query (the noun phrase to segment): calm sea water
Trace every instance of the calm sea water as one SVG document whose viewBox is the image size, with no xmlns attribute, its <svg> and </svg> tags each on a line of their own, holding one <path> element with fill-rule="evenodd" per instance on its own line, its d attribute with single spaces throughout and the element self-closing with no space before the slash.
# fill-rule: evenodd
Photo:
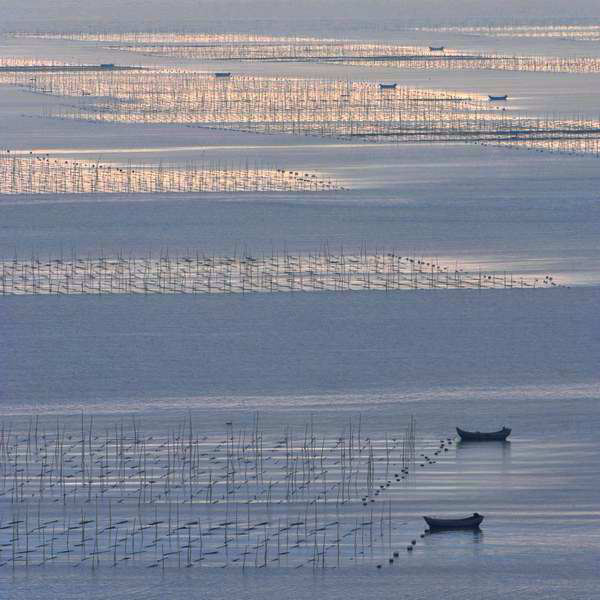
<svg viewBox="0 0 600 600">
<path fill-rule="evenodd" d="M 600 553 L 599 382 L 596 368 L 600 345 L 596 325 L 596 288 L 539 292 L 462 292 L 283 296 L 120 298 L 12 298 L 3 302 L 1 422 L 26 430 L 29 416 L 38 415 L 51 428 L 57 417 L 76 428 L 81 413 L 92 414 L 99 429 L 136 417 L 147 434 L 158 434 L 178 425 L 191 412 L 199 431 L 222 432 L 230 419 L 237 427 L 250 426 L 258 410 L 266 432 L 274 436 L 290 426 L 300 430 L 311 417 L 319 435 L 333 437 L 361 415 L 364 430 L 375 438 L 403 428 L 411 414 L 416 417 L 419 440 L 426 445 L 453 435 L 455 424 L 476 430 L 510 425 L 514 432 L 507 444 L 457 444 L 435 464 L 419 470 L 409 485 L 388 490 L 395 526 L 419 542 L 411 555 L 402 548 L 396 564 L 377 570 L 372 562 L 320 572 L 279 568 L 243 573 L 236 569 L 166 569 L 163 574 L 133 566 L 87 570 L 49 566 L 0 570 L 0 585 L 11 598 L 71 597 L 164 597 L 165 593 L 214 598 L 255 598 L 269 593 L 301 598 L 362 598 L 366 595 L 432 598 L 442 590 L 447 598 L 529 597 L 592 599 L 598 583 L 595 567 Z M 487 516 L 481 533 L 460 532 L 418 537 L 423 528 L 422 514 L 467 514 L 476 510 Z"/>
<path fill-rule="evenodd" d="M 598 287 L 541 291 L 444 291 L 388 294 L 372 293 L 226 297 L 75 298 L 5 298 L 0 301 L 0 417 L 2 424 L 24 432 L 35 415 L 48 427 L 58 419 L 75 429 L 82 415 L 93 415 L 99 429 L 135 418 L 149 435 L 173 430 L 191 413 L 200 431 L 217 435 L 228 421 L 248 427 L 259 411 L 266 433 L 276 436 L 287 426 L 300 430 L 312 418 L 320 435 L 334 437 L 359 416 L 374 439 L 402 429 L 413 414 L 422 445 L 453 436 L 456 424 L 470 429 L 514 428 L 510 443 L 456 445 L 404 486 L 388 490 L 395 526 L 417 545 L 410 555 L 402 548 L 396 564 L 377 570 L 372 562 L 319 572 L 308 569 L 166 569 L 164 573 L 139 567 L 89 569 L 69 567 L 0 568 L 1 598 L 261 598 L 271 595 L 286 598 L 546 598 L 587 600 L 598 596 L 600 545 L 600 405 Z M 186 130 L 171 138 L 177 146 L 228 144 L 223 160 L 257 155 L 278 164 L 324 169 L 360 188 L 346 196 L 205 198 L 63 202 L 4 199 L 1 204 L 0 256 L 113 252 L 137 253 L 166 248 L 230 252 L 237 247 L 265 253 L 283 245 L 306 252 L 326 240 L 337 246 L 367 243 L 406 248 L 409 253 L 465 259 L 484 257 L 487 262 L 550 271 L 581 283 L 598 281 L 597 161 L 473 147 L 341 147 L 273 140 L 272 144 Z M 373 79 L 401 78 L 406 83 L 480 91 L 508 89 L 524 109 L 595 111 L 594 81 L 585 78 L 469 73 L 412 73 L 305 66 L 283 66 L 296 74 Z M 37 100 L 3 91 L 2 131 L 6 145 L 25 147 L 101 150 L 103 157 L 112 148 L 127 148 L 110 158 L 138 158 L 162 145 L 163 130 L 102 127 L 79 124 L 45 124 L 21 114 L 40 111 Z M 467 514 L 476 510 L 487 516 L 481 533 L 459 532 L 420 537 L 423 514 Z M 64 46 L 26 47 L 12 41 L 3 51 L 64 58 Z M 457 45 L 503 51 L 509 42 L 455 37 Z M 557 43 L 519 41 L 512 49 L 557 54 Z M 397 39 L 394 31 L 357 27 L 351 35 Z M 73 46 L 71 59 L 101 56 L 96 51 Z M 174 151 L 175 160 L 191 160 L 205 150 Z M 238 66 L 273 75 L 279 66 Z M 0 519 L 10 510 L 5 497 L 0 503 Z M 559 52 L 570 53 L 575 47 L 567 42 Z M 115 53 L 104 53 L 101 60 L 113 61 Z M 415 42 L 426 43 L 425 37 L 411 34 Z"/>
</svg>

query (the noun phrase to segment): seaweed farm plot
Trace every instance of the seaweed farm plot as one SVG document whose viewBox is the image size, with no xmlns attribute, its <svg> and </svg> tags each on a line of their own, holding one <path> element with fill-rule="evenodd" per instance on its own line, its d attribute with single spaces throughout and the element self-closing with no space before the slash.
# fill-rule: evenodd
<svg viewBox="0 0 600 600">
<path fill-rule="evenodd" d="M 457 94 L 441 90 L 423 90 L 414 88 L 381 89 L 375 84 L 347 81 L 239 76 L 220 78 L 205 72 L 157 69 L 140 72 L 70 73 L 50 73 L 33 79 L 24 75 L 17 81 L 14 76 L 4 81 L 33 92 L 66 97 L 71 102 L 69 106 L 54 108 L 47 114 L 54 117 L 106 122 L 191 124 L 248 131 L 324 135 L 372 136 L 401 134 L 429 136 L 452 132 L 468 121 L 481 122 L 484 114 L 499 113 L 482 95 Z"/>
<path fill-rule="evenodd" d="M 578 41 L 600 41 L 600 25 L 523 25 L 519 26 L 491 26 L 420 28 L 416 30 L 423 31 L 474 34 L 484 36 L 518 38 L 543 38 Z"/>
<path fill-rule="evenodd" d="M 351 40 L 302 38 L 269 36 L 251 36 L 239 34 L 214 35 L 210 34 L 141 33 L 135 34 L 96 35 L 92 34 L 38 34 L 33 36 L 102 43 L 112 50 L 122 50 L 146 55 L 201 60 L 229 60 L 311 62 L 330 62 L 342 64 L 354 64 L 387 66 L 416 69 L 433 69 L 503 70 L 510 71 L 569 73 L 600 73 L 600 59 L 593 57 L 561 57 L 505 55 L 481 52 L 466 52 L 458 49 L 411 46 L 378 42 L 360 42 Z M 570 29 L 572 35 L 580 35 L 579 39 L 598 39 L 598 28 Z M 551 29 L 534 29 L 525 30 L 550 37 Z M 518 28 L 498 30 L 506 35 L 522 31 Z M 495 31 L 486 28 L 476 29 L 477 33 Z M 562 28 L 555 30 L 564 32 L 569 29 Z M 432 31 L 449 31 L 444 29 Z"/>
<path fill-rule="evenodd" d="M 425 70 L 487 70 L 562 73 L 600 73 L 600 59 L 593 57 L 559 57 L 507 55 L 478 52 L 465 52 L 457 49 L 431 50 L 426 47 L 398 46 L 376 43 L 330 42 L 329 43 L 257 45 L 246 45 L 211 47 L 172 45 L 110 46 L 111 49 L 126 50 L 147 55 L 204 60 L 238 60 L 280 62 L 316 62 L 355 65 L 392 67 Z"/>
<path fill-rule="evenodd" d="M 568 57 L 503 55 L 482 52 L 468 53 L 458 50 L 450 50 L 436 53 L 432 52 L 427 54 L 425 49 L 420 49 L 426 54 L 414 54 L 409 51 L 404 54 L 388 54 L 380 56 L 345 57 L 335 61 L 345 64 L 358 64 L 366 66 L 376 66 L 431 70 L 482 70 L 557 73 L 575 73 L 596 74 L 600 73 L 600 59 L 595 57 L 582 57 L 576 56 Z"/>
<path fill-rule="evenodd" d="M 552 276 L 533 278 L 516 277 L 509 272 L 497 273 L 469 272 L 457 267 L 453 268 L 431 261 L 399 256 L 394 253 L 347 255 L 321 252 L 307 255 L 273 255 L 266 257 L 220 257 L 201 255 L 179 257 L 139 258 L 65 258 L 40 261 L 37 257 L 26 261 L 13 260 L 0 262 L 0 295 L 73 294 L 194 294 L 344 291 L 389 291 L 423 289 L 447 289 L 520 288 L 553 287 L 557 285 Z"/>
<path fill-rule="evenodd" d="M 144 432 L 139 420 L 97 425 L 95 419 L 82 416 L 81 420 L 60 418 L 44 422 L 37 417 L 25 423 L 3 423 L 0 439 L 0 567 L 9 568 L 61 565 L 84 568 L 139 566 L 149 568 L 214 566 L 247 568 L 254 567 L 326 568 L 391 559 L 394 550 L 411 542 L 396 514 L 395 502 L 417 479 L 418 473 L 443 460 L 454 446 L 451 440 L 417 439 L 415 420 L 411 417 L 393 433 L 370 437 L 360 419 L 343 424 L 339 435 L 321 435 L 310 422 L 303 428 L 286 427 L 279 433 L 264 430 L 258 415 L 247 429 L 228 422 L 221 433 L 199 430 L 191 417 L 172 430 Z"/>
<path fill-rule="evenodd" d="M 128 194 L 147 193 L 261 192 L 311 192 L 341 190 L 341 186 L 316 174 L 246 165 L 233 166 L 216 163 L 203 164 L 191 163 L 184 166 L 163 165 L 101 164 L 95 161 L 54 159 L 47 156 L 21 155 L 8 152 L 0 152 L 0 194 L 15 195 L 19 194 L 114 193 Z"/>
<path fill-rule="evenodd" d="M 5 80 L 9 73 L 31 73 L 35 74 L 40 73 L 73 72 L 90 71 L 94 72 L 101 71 L 140 70 L 144 67 L 128 66 L 123 66 L 112 64 L 86 64 L 66 63 L 61 61 L 32 59 L 19 57 L 2 57 L 0 60 L 0 73 Z"/>
<path fill-rule="evenodd" d="M 98 122 L 152 124 L 176 124 L 261 133 L 279 133 L 376 142 L 485 142 L 524 146 L 550 151 L 599 155 L 600 151 L 600 124 L 597 120 L 554 116 L 529 116 L 500 109 L 482 95 L 453 93 L 448 91 L 391 86 L 386 88 L 373 83 L 330 80 L 238 76 L 218 77 L 213 74 L 182 70 L 148 69 L 143 71 L 63 72 L 38 73 L 33 79 L 28 73 L 0 74 L 0 81 L 34 92 L 65 97 L 65 104 L 48 108 L 47 117 Z"/>
<path fill-rule="evenodd" d="M 275 35 L 248 33 L 209 32 L 199 33 L 167 32 L 97 32 L 93 33 L 79 32 L 48 32 L 30 33 L 22 32 L 13 34 L 17 37 L 54 40 L 62 40 L 82 42 L 97 42 L 103 44 L 109 43 L 114 44 L 169 44 L 180 43 L 185 44 L 222 45 L 249 44 L 261 44 L 277 42 L 284 43 L 303 43 L 325 41 L 336 41 L 316 37 Z"/>
</svg>

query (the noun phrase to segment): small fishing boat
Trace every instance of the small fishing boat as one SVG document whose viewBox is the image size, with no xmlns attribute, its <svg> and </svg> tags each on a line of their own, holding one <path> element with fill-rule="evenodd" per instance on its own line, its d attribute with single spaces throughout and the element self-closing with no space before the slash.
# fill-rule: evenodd
<svg viewBox="0 0 600 600">
<path fill-rule="evenodd" d="M 397 85 L 397 83 L 380 83 L 379 85 L 380 89 L 396 89 Z"/>
<path fill-rule="evenodd" d="M 454 529 L 478 529 L 484 518 L 483 516 L 477 513 L 473 513 L 471 516 L 457 519 L 444 519 L 425 516 L 423 517 L 427 524 L 431 530 Z"/>
<path fill-rule="evenodd" d="M 506 101 L 508 98 L 508 94 L 501 96 L 496 96 L 490 95 L 488 96 L 490 101 Z"/>
<path fill-rule="evenodd" d="M 493 432 L 478 432 L 480 431 L 472 432 L 463 430 L 457 427 L 456 429 L 458 434 L 463 441 L 505 441 L 511 432 L 511 428 L 503 427 L 501 430 Z"/>
<path fill-rule="evenodd" d="M 443 52 L 445 48 L 444 46 L 435 47 L 433 46 L 429 46 L 429 50 L 432 52 Z"/>
</svg>

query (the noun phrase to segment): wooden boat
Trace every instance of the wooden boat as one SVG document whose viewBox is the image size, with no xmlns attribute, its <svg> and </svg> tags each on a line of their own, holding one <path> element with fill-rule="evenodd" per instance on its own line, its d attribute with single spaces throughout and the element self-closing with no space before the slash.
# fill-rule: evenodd
<svg viewBox="0 0 600 600">
<path fill-rule="evenodd" d="M 455 519 L 443 519 L 424 516 L 424 519 L 431 530 L 454 529 L 478 529 L 484 518 L 483 516 L 473 512 L 473 515 L 465 518 Z"/>
<path fill-rule="evenodd" d="M 456 429 L 458 434 L 463 441 L 505 441 L 511 432 L 511 428 L 504 427 L 500 430 L 495 432 L 471 432 L 463 430 L 457 427 Z"/>
<path fill-rule="evenodd" d="M 443 52 L 445 48 L 444 46 L 435 47 L 433 46 L 429 46 L 429 50 L 432 52 Z"/>
<path fill-rule="evenodd" d="M 490 95 L 488 96 L 490 101 L 506 101 L 508 98 L 508 94 L 501 96 L 496 96 Z"/>
<path fill-rule="evenodd" d="M 380 89 L 396 89 L 397 85 L 397 83 L 380 83 L 379 85 Z"/>
</svg>

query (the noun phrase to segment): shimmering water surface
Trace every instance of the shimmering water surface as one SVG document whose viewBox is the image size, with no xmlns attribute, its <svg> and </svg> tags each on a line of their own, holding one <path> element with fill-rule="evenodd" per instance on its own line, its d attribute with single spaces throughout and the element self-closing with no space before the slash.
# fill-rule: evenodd
<svg viewBox="0 0 600 600">
<path fill-rule="evenodd" d="M 322 189 L 309 195 L 280 189 L 247 192 L 115 194 L 87 193 L 0 196 L 0 260 L 43 258 L 209 254 L 220 256 L 270 255 L 274 252 L 387 252 L 500 273 L 513 270 L 531 277 L 554 276 L 561 289 L 373 291 L 195 296 L 50 296 L 0 297 L 0 596 L 11 598 L 402 598 L 545 598 L 587 600 L 598 596 L 600 543 L 600 375 L 598 158 L 483 145 L 360 143 L 309 136 L 266 135 L 177 125 L 98 123 L 47 118 L 64 112 L 65 98 L 2 86 L 0 90 L 0 145 L 26 161 L 30 151 L 62 164 L 159 165 L 166 160 L 174 173 L 194 162 L 225 170 L 249 163 L 258 172 L 315 172 L 347 189 Z M 204 71 L 231 70 L 244 77 L 361 82 L 360 89 L 375 89 L 380 81 L 467 95 L 509 94 L 513 114 L 555 114 L 597 119 L 597 74 L 399 69 L 392 66 L 214 61 L 126 53 L 89 42 L 1 37 L 0 56 L 74 63 L 118 63 Z M 125 535 L 137 542 L 153 513 L 221 527 L 242 506 L 242 492 L 230 503 L 230 436 L 253 432 L 259 419 L 269 481 L 236 480 L 244 495 L 256 484 L 256 501 L 244 518 L 256 526 L 266 511 L 269 525 L 259 527 L 251 568 L 239 568 L 246 545 L 232 541 L 227 553 L 213 534 L 203 551 L 190 529 L 183 534 L 193 549 L 191 568 L 176 566 L 183 542 L 170 523 L 160 542 L 172 558 L 157 563 L 158 548 L 134 551 L 121 540 L 111 556 L 113 513 L 128 519 Z M 564 57 L 599 57 L 597 43 L 571 36 L 563 41 L 545 31 L 516 37 L 465 30 L 400 30 L 347 24 L 347 37 L 396 45 L 444 44 L 467 52 Z M 328 451 L 320 466 L 330 479 L 317 484 L 331 490 L 327 509 L 316 487 L 288 503 L 280 442 L 289 435 L 299 443 L 302 469 L 311 462 L 299 442 L 310 430 Z M 101 555 L 87 541 L 55 562 L 44 534 L 35 530 L 13 563 L 15 521 L 25 517 L 33 530 L 46 518 L 83 533 L 79 520 L 103 524 Z M 112 503 L 90 497 L 79 470 L 83 417 L 97 475 L 105 473 L 103 448 L 115 450 L 115 439 L 129 440 L 128 477 L 106 492 Z M 189 442 L 202 495 L 187 503 L 187 470 L 179 469 L 173 501 L 147 502 L 147 470 L 134 456 L 156 460 L 148 470 L 158 480 L 167 459 L 156 447 L 177 449 L 179 465 L 191 466 L 181 432 L 192 422 L 195 437 Z M 58 427 L 69 441 L 67 488 L 72 505 L 35 478 L 62 452 L 52 445 Z M 486 515 L 481 531 L 424 535 L 423 515 L 466 515 L 476 511 Z M 315 510 L 313 532 L 282 562 L 276 534 L 309 507 Z M 359 425 L 364 448 L 353 492 L 339 492 L 343 455 L 336 454 Z M 507 443 L 456 443 L 456 425 L 479 431 L 509 426 L 514 430 Z M 394 468 L 404 464 L 403 443 L 412 416 L 416 422 L 415 455 L 405 480 L 385 470 L 388 443 Z M 53 453 L 25 448 L 33 427 L 46 434 Z M 206 503 L 206 477 L 224 475 L 218 504 Z M 373 476 L 373 495 L 362 501 L 368 473 Z M 256 26 L 255 34 L 277 33 L 274 23 Z M 52 542 L 61 553 L 66 542 L 62 531 Z M 328 542 L 324 566 L 314 559 Z M 327 38 L 327 23 L 310 35 Z M 300 32 L 301 22 L 280 33 Z"/>
<path fill-rule="evenodd" d="M 30 417 L 41 412 L 49 431 L 56 419 L 77 431 L 81 411 L 93 415 L 99 432 L 135 418 L 146 436 L 157 436 L 192 416 L 199 435 L 224 435 L 227 420 L 236 428 L 250 428 L 258 410 L 268 439 L 290 426 L 301 436 L 306 421 L 312 418 L 317 436 L 337 437 L 361 416 L 364 434 L 378 440 L 403 428 L 410 414 L 415 416 L 420 447 L 430 455 L 440 438 L 453 437 L 456 424 L 475 430 L 510 425 L 514 432 L 508 443 L 458 443 L 421 469 L 418 463 L 408 483 L 393 483 L 376 502 L 377 510 L 392 500 L 394 532 L 392 545 L 373 550 L 357 566 L 316 572 L 308 565 L 299 571 L 273 566 L 259 573 L 231 569 L 224 581 L 220 570 L 166 568 L 163 574 L 145 571 L 147 564 L 108 566 L 92 572 L 89 566 L 2 569 L 3 577 L 16 597 L 35 597 L 47 586 L 62 594 L 60 573 L 93 597 L 119 596 L 121 585 L 132 586 L 140 596 L 160 597 L 164 589 L 184 591 L 189 586 L 220 585 L 206 597 L 221 597 L 235 593 L 251 598 L 256 585 L 275 594 L 296 590 L 297 597 L 319 597 L 329 589 L 334 597 L 344 597 L 339 584 L 350 578 L 358 598 L 373 589 L 387 596 L 400 585 L 411 597 L 431 597 L 441 584 L 448 586 L 449 597 L 502 597 L 508 590 L 523 597 L 542 592 L 546 597 L 590 598 L 597 583 L 594 567 L 600 540 L 598 493 L 598 384 L 596 366 L 600 348 L 595 321 L 596 290 L 529 291 L 520 296 L 491 290 L 473 294 L 467 291 L 353 295 L 252 296 L 239 299 L 171 298 L 34 298 L 5 300 L 2 364 L 4 369 L 3 422 L 14 430 L 30 428 Z M 481 533 L 457 532 L 418 537 L 424 528 L 422 514 L 466 514 L 476 510 L 487 516 Z M 344 510 L 366 511 L 358 500 Z M 412 538 L 418 541 L 411 554 L 404 549 Z M 386 560 L 396 550 L 401 553 L 392 566 Z M 93 589 L 98 577 L 105 581 L 102 592 Z M 48 311 L 34 310 L 42 302 Z"/>
</svg>

